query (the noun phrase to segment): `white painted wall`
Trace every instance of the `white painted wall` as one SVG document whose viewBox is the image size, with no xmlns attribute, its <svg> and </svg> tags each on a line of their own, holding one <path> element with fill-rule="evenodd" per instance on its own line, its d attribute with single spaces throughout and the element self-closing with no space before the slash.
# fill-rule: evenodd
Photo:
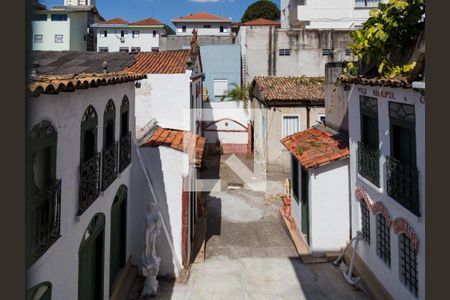
<svg viewBox="0 0 450 300">
<path fill-rule="evenodd" d="M 204 103 L 204 107 L 202 111 L 202 117 L 204 122 L 209 123 L 223 119 L 228 118 L 236 121 L 247 127 L 250 120 L 250 114 L 249 109 L 244 109 L 242 100 L 241 102 L 234 101 L 225 101 L 223 102 L 210 102 Z M 207 143 L 216 143 L 218 139 L 222 143 L 243 144 L 247 144 L 248 140 L 248 132 L 217 132 L 205 131 L 204 135 L 207 140 Z M 209 129 L 224 130 L 245 130 L 243 127 L 229 120 L 223 120 L 212 125 Z M 228 126 L 224 124 L 228 122 Z"/>
<path fill-rule="evenodd" d="M 223 36 L 227 36 L 231 35 L 231 22 L 178 22 L 174 23 L 176 27 L 176 35 L 185 36 L 192 35 L 192 31 L 196 28 L 198 35 L 206 35 Z M 182 32 L 182 27 L 186 25 L 186 32 Z M 224 28 L 224 32 L 220 32 L 220 28 L 222 25 Z M 204 28 L 205 25 L 211 26 L 211 28 Z"/>
<path fill-rule="evenodd" d="M 82 90 L 77 90 L 71 93 L 62 93 L 55 95 L 42 95 L 37 98 L 29 98 L 29 122 L 27 126 L 27 132 L 31 131 L 32 127 L 44 120 L 51 121 L 58 133 L 56 178 L 62 179 L 61 192 L 61 236 L 40 259 L 29 268 L 26 275 L 27 279 L 27 287 L 30 288 L 46 280 L 52 283 L 52 298 L 57 299 L 76 299 L 78 287 L 78 253 L 81 240 L 84 233 L 93 216 L 97 213 L 103 213 L 105 217 L 104 288 L 105 298 L 109 297 L 109 271 L 111 207 L 120 185 L 125 184 L 130 191 L 130 178 L 131 166 L 127 167 L 120 175 L 81 216 L 77 217 L 78 205 L 79 171 L 80 157 L 80 125 L 83 114 L 88 105 L 93 105 L 97 111 L 98 119 L 98 130 L 97 147 L 100 152 L 102 148 L 103 138 L 103 113 L 109 99 L 113 99 L 116 107 L 116 140 L 119 139 L 120 125 L 120 107 L 123 95 L 127 95 L 130 105 L 130 116 L 134 116 L 134 82 L 120 84 Z M 134 236 L 134 232 L 130 230 L 130 224 L 139 217 L 128 214 L 128 237 Z M 135 126 L 133 118 L 130 118 L 130 129 L 133 133 Z M 127 248 L 127 255 L 136 253 L 135 249 Z M 128 193 L 128 208 L 134 202 Z"/>
<path fill-rule="evenodd" d="M 55 50 L 53 51 L 76 50 L 86 50 L 86 46 L 84 49 L 71 48 L 70 41 L 71 41 L 70 34 L 71 30 L 71 26 L 76 26 L 75 22 L 72 25 L 71 15 L 66 12 L 53 12 L 56 14 L 68 14 L 68 21 L 51 21 L 51 13 L 47 13 L 47 21 L 32 21 L 32 49 L 40 51 L 48 51 Z M 35 43 L 34 39 L 35 35 L 43 35 L 43 43 Z M 63 43 L 55 43 L 55 35 L 63 35 Z"/>
<path fill-rule="evenodd" d="M 141 88 L 136 89 L 136 128 L 142 128 L 155 117 L 160 127 L 184 130 L 190 130 L 190 88 L 190 81 L 191 71 L 188 71 L 184 74 L 147 74 L 148 78 L 141 81 Z"/>
<path fill-rule="evenodd" d="M 309 197 L 310 201 L 309 211 L 310 221 L 310 247 L 312 252 L 339 251 L 345 247 L 350 238 L 349 195 L 349 159 L 344 159 L 320 167 L 309 171 L 310 181 L 310 193 Z"/>
<path fill-rule="evenodd" d="M 100 47 L 107 47 L 109 52 L 118 52 L 121 47 L 127 47 L 131 53 L 131 47 L 140 47 L 142 51 L 152 51 L 152 48 L 155 47 L 159 48 L 159 37 L 164 33 L 164 29 L 159 27 L 157 28 L 150 28 L 130 27 L 126 26 L 122 27 L 103 27 L 97 27 L 95 28 L 97 40 L 97 50 L 98 52 Z M 124 41 L 122 44 L 121 39 L 121 30 L 128 32 L 123 39 Z M 132 31 L 139 31 L 139 37 L 133 37 Z M 104 38 L 103 33 L 106 29 L 108 35 Z M 154 31 L 156 32 L 156 36 L 152 36 Z"/>
<path fill-rule="evenodd" d="M 370 227 L 372 240 L 370 246 L 365 242 L 360 243 L 358 254 L 393 297 L 395 299 L 425 299 L 425 178 L 425 104 L 420 101 L 424 100 L 419 93 L 409 89 L 394 88 L 384 87 L 385 88 L 355 85 L 352 89 L 349 98 L 349 120 L 350 150 L 351 158 L 350 162 L 352 221 L 352 235 L 355 236 L 357 230 L 361 230 L 361 215 L 359 202 L 355 200 L 355 189 L 362 186 L 372 201 L 382 201 L 393 220 L 400 217 L 406 220 L 413 228 L 419 239 L 419 250 L 417 258 L 418 265 L 419 297 L 415 298 L 402 284 L 399 277 L 399 252 L 398 239 L 391 226 L 391 265 L 389 269 L 376 255 L 375 241 L 376 231 L 375 215 L 370 213 L 371 223 Z M 416 119 L 416 146 L 417 166 L 419 173 L 419 192 L 421 217 L 415 216 L 387 195 L 386 188 L 386 156 L 390 154 L 389 101 L 415 105 Z M 361 135 L 360 128 L 359 95 L 365 95 L 378 98 L 378 111 L 380 163 L 380 189 L 358 174 L 358 143 Z M 378 91 L 392 92 L 395 99 L 374 96 Z"/>
</svg>

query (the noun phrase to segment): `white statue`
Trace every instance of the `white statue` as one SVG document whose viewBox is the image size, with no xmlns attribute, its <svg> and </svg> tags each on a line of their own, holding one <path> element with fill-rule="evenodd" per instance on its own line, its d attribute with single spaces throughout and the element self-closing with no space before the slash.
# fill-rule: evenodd
<svg viewBox="0 0 450 300">
<path fill-rule="evenodd" d="M 158 282 L 156 278 L 159 271 L 159 266 L 161 258 L 156 257 L 156 252 L 155 248 L 156 240 L 157 236 L 160 234 L 160 230 L 162 226 L 162 222 L 157 205 L 153 203 L 149 203 L 148 212 L 146 218 L 146 223 L 145 240 L 144 251 L 142 255 L 142 275 L 145 276 L 145 280 L 142 292 L 141 297 L 154 296 L 157 294 L 158 286 Z"/>
</svg>

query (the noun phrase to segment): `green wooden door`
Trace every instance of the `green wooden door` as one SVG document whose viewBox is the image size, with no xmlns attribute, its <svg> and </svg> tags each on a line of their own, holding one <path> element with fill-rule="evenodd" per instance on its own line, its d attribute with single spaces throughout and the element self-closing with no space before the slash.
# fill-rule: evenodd
<svg viewBox="0 0 450 300">
<path fill-rule="evenodd" d="M 121 268 L 125 267 L 126 259 L 126 248 L 127 212 L 127 192 L 126 187 L 122 186 L 119 190 L 112 207 L 111 216 L 111 235 L 110 246 L 111 244 L 110 253 L 110 291 Z"/>
<path fill-rule="evenodd" d="M 84 235 L 79 252 L 79 277 L 78 300 L 103 300 L 103 283 L 104 239 L 104 215 L 95 215 Z"/>
<path fill-rule="evenodd" d="M 309 242 L 309 176 L 308 171 L 301 167 L 301 199 L 302 197 L 301 206 L 301 229 L 303 233 L 306 237 L 308 244 Z"/>
</svg>

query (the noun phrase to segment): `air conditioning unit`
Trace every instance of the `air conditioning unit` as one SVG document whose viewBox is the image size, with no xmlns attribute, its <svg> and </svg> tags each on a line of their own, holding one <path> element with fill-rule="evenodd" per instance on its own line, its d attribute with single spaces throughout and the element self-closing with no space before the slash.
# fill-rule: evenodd
<svg viewBox="0 0 450 300">
<path fill-rule="evenodd" d="M 121 43 L 125 43 L 125 38 L 123 37 L 120 38 Z"/>
</svg>

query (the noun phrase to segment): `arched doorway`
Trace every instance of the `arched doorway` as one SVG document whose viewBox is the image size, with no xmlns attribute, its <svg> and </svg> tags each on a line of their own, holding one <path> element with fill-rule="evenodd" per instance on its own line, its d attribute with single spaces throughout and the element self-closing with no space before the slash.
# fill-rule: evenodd
<svg viewBox="0 0 450 300">
<path fill-rule="evenodd" d="M 78 300 L 103 300 L 103 286 L 104 250 L 104 239 L 105 217 L 103 214 L 96 214 L 93 218 L 84 234 L 80 245 L 79 254 Z"/>
<path fill-rule="evenodd" d="M 126 245 L 127 237 L 126 239 L 127 223 L 127 188 L 125 185 L 121 185 L 117 193 L 112 206 L 111 215 L 111 221 L 110 266 L 110 295 L 112 292 L 112 288 L 115 280 L 120 270 L 126 265 Z"/>
</svg>

